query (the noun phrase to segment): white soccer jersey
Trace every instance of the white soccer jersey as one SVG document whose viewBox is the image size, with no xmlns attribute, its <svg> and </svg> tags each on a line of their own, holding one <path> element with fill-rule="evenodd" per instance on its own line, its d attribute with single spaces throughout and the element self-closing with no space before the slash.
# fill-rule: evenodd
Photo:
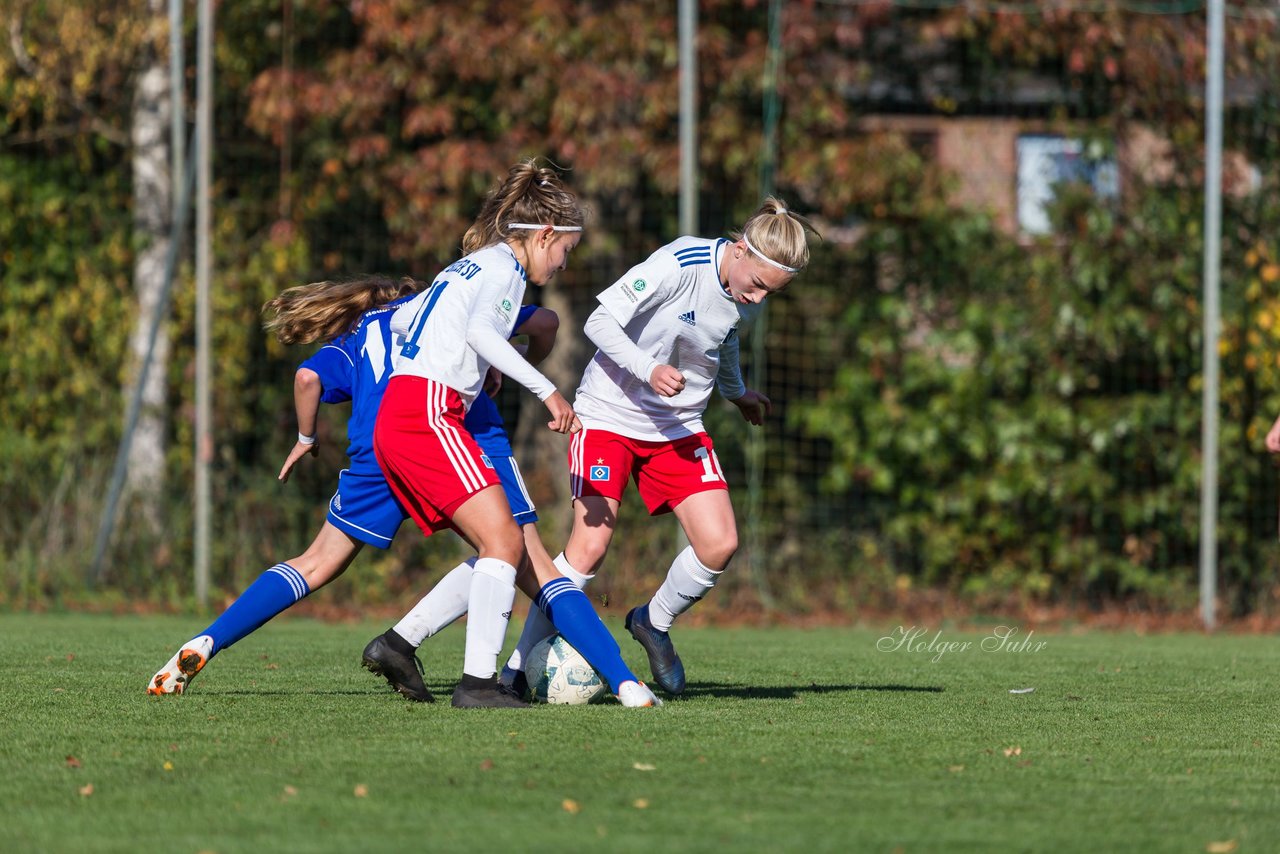
<svg viewBox="0 0 1280 854">
<path fill-rule="evenodd" d="M 685 376 L 685 388 L 673 397 L 662 397 L 649 386 L 648 378 L 636 376 L 599 350 L 585 371 L 573 405 L 585 427 L 602 429 L 636 439 L 656 441 L 678 438 L 703 431 L 702 418 L 717 377 L 721 348 L 736 331 L 740 318 L 738 305 L 720 284 L 719 263 L 730 241 L 683 237 L 659 249 L 596 298 L 642 352 L 658 363 L 674 366 Z"/>
<path fill-rule="evenodd" d="M 526 287 L 525 272 L 506 243 L 487 246 L 455 262 L 437 275 L 431 286 L 395 311 L 390 322 L 393 336 L 393 374 L 430 378 L 458 392 L 468 408 L 479 392 L 491 363 L 544 399 L 556 390 L 552 384 L 526 362 L 508 345 Z M 483 349 L 490 357 L 482 356 L 478 349 Z"/>
</svg>

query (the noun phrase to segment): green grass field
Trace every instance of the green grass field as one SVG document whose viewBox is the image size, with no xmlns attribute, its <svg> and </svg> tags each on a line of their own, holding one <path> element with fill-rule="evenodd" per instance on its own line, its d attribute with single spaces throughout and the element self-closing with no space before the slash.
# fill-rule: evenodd
<svg viewBox="0 0 1280 854">
<path fill-rule="evenodd" d="M 357 666 L 363 642 L 386 626 L 281 619 L 217 657 L 183 697 L 145 697 L 147 677 L 204 621 L 194 618 L 0 615 L 3 685 L 0 695 L 0 851 L 500 851 L 631 850 L 874 851 L 1267 851 L 1280 849 L 1280 742 L 1276 682 L 1280 653 L 1272 637 L 1035 633 L 1043 648 L 998 652 L 980 648 L 989 631 L 944 629 L 932 652 L 923 649 L 938 627 L 895 649 L 897 630 L 683 629 L 676 636 L 690 673 L 687 694 L 657 710 L 628 710 L 616 705 L 456 711 L 446 703 L 461 662 L 462 630 L 455 628 L 427 644 L 428 685 L 443 698 L 434 705 L 410 704 Z M 642 666 L 640 648 L 610 619 L 629 663 Z M 942 643 L 972 643 L 933 659 Z"/>
</svg>

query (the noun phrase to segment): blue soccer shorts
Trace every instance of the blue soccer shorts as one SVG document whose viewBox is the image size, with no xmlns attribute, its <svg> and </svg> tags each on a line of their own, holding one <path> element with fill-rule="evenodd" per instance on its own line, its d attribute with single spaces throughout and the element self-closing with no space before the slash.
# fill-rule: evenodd
<svg viewBox="0 0 1280 854">
<path fill-rule="evenodd" d="M 382 474 L 358 474 L 345 469 L 340 473 L 337 491 L 330 500 L 327 521 L 356 540 L 381 549 L 388 548 L 401 524 L 408 516 L 395 497 Z"/>
<path fill-rule="evenodd" d="M 338 490 L 330 500 L 327 521 L 356 540 L 381 549 L 388 549 L 400 526 L 409 516 L 399 503 L 382 475 L 360 474 L 345 470 L 340 473 Z M 486 453 L 483 458 L 490 463 L 500 480 L 517 525 L 536 523 L 538 519 L 535 506 L 527 491 L 514 456 L 491 456 Z"/>
<path fill-rule="evenodd" d="M 531 523 L 536 523 L 538 519 L 535 506 L 527 491 L 514 456 L 501 456 L 491 455 L 486 451 L 483 459 L 494 468 L 499 477 L 515 521 L 519 527 Z"/>
</svg>

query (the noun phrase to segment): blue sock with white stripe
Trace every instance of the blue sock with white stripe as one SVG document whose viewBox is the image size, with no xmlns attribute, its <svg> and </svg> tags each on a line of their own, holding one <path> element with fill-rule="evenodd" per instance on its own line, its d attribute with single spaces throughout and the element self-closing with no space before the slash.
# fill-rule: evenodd
<svg viewBox="0 0 1280 854">
<path fill-rule="evenodd" d="M 301 574 L 287 563 L 280 563 L 264 572 L 201 634 L 211 636 L 214 642 L 213 653 L 229 646 L 252 633 L 272 618 L 309 594 L 310 588 Z"/>
<path fill-rule="evenodd" d="M 618 644 L 599 618 L 586 595 L 566 577 L 552 580 L 540 589 L 536 603 L 571 646 L 578 650 L 609 684 L 614 693 L 624 681 L 638 681 L 636 675 L 629 670 L 621 657 Z"/>
</svg>

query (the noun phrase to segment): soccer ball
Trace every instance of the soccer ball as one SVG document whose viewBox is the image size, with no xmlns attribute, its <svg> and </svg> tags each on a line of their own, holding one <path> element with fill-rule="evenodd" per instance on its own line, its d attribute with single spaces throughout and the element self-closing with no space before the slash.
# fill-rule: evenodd
<svg viewBox="0 0 1280 854">
<path fill-rule="evenodd" d="M 532 649 L 525 664 L 525 674 L 534 700 L 554 704 L 582 705 L 602 700 L 607 693 L 607 685 L 582 655 L 558 634 L 544 640 Z"/>
</svg>

